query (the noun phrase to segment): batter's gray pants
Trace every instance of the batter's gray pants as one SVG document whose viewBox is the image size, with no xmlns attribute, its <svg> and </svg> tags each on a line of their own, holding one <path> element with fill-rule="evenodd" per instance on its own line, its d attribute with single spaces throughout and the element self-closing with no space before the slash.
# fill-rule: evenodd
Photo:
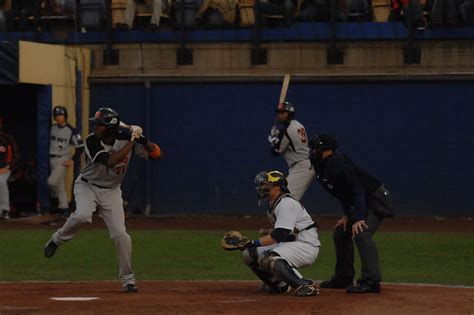
<svg viewBox="0 0 474 315">
<path fill-rule="evenodd" d="M 63 165 L 63 162 L 69 159 L 68 155 L 63 157 L 56 157 L 50 158 L 50 165 L 51 173 L 47 181 L 50 191 L 51 197 L 59 199 L 58 209 L 68 209 L 68 203 L 66 190 L 65 185 L 65 180 L 67 173 L 68 167 Z"/>
<path fill-rule="evenodd" d="M 132 245 L 130 236 L 127 234 L 125 226 L 125 218 L 123 206 L 122 193 L 120 187 L 110 189 L 100 188 L 88 183 L 83 182 L 80 177 L 75 182 L 74 191 L 77 209 L 70 216 L 64 225 L 54 233 L 52 238 L 54 242 L 60 244 L 74 238 L 78 232 L 82 224 L 87 222 L 91 223 L 93 213 L 96 209 L 99 210 L 109 232 L 111 238 L 114 242 L 118 256 L 119 262 L 119 274 L 124 285 L 131 283 L 135 283 L 135 278 L 131 263 Z"/>
<path fill-rule="evenodd" d="M 293 166 L 289 168 L 289 173 L 287 177 L 288 184 L 288 188 L 293 196 L 298 200 L 302 198 L 305 192 L 315 177 L 315 173 L 311 166 L 309 159 L 304 160 L 299 162 Z"/>
</svg>

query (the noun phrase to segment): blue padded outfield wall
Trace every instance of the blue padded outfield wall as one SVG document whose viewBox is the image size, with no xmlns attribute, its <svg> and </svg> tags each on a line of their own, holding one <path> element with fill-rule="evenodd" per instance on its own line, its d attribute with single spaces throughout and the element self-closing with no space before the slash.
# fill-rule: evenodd
<svg viewBox="0 0 474 315">
<path fill-rule="evenodd" d="M 297 108 L 296 118 L 305 125 L 310 135 L 323 131 L 335 134 L 339 140 L 341 148 L 357 163 L 386 184 L 392 192 L 398 215 L 474 216 L 473 189 L 474 185 L 474 82 L 381 83 L 291 83 L 288 98 Z M 273 110 L 279 98 L 281 83 L 157 83 L 150 86 L 151 128 L 145 129 L 147 135 L 161 145 L 166 159 L 151 163 L 152 191 L 151 214 L 164 214 L 263 213 L 263 209 L 258 208 L 253 183 L 254 174 L 262 170 L 275 169 L 288 170 L 282 158 L 273 158 L 270 154 L 267 136 L 274 119 Z M 91 113 L 99 107 L 107 105 L 116 108 L 125 122 L 145 125 L 145 85 L 92 85 L 91 90 Z M 134 161 L 124 184 L 124 198 L 136 206 L 145 207 L 145 163 Z M 315 180 L 304 196 L 303 202 L 311 214 L 341 214 L 339 203 L 319 187 Z"/>
</svg>

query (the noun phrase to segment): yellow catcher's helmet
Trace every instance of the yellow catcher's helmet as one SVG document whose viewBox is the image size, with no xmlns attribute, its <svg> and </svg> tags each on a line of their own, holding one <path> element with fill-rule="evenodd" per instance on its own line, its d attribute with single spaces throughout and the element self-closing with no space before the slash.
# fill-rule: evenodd
<svg viewBox="0 0 474 315">
<path fill-rule="evenodd" d="M 257 174 L 255 178 L 255 183 L 259 201 L 259 205 L 262 205 L 264 201 L 268 198 L 270 190 L 270 186 L 280 186 L 283 191 L 289 192 L 287 187 L 288 183 L 286 178 L 284 174 L 278 171 L 264 171 Z"/>
</svg>

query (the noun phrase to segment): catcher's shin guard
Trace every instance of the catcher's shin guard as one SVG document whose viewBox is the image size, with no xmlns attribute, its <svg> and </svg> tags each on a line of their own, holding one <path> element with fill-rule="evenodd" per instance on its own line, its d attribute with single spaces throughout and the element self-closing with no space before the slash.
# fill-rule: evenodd
<svg viewBox="0 0 474 315">
<path fill-rule="evenodd" d="M 314 282 L 311 280 L 302 278 L 301 274 L 292 267 L 289 264 L 285 259 L 275 259 L 273 267 L 274 273 L 277 278 L 283 281 L 288 284 L 295 289 L 295 295 L 300 296 L 305 296 L 318 295 L 319 293 L 318 289 L 314 286 Z"/>
<path fill-rule="evenodd" d="M 272 274 L 266 271 L 262 270 L 258 263 L 258 254 L 256 248 L 249 248 L 242 253 L 242 257 L 244 262 L 257 276 L 265 285 L 265 291 L 272 293 L 283 293 L 287 291 L 288 287 L 284 285 L 280 285 L 281 282 L 275 280 Z"/>
<path fill-rule="evenodd" d="M 250 268 L 257 276 L 266 286 L 267 287 L 266 291 L 270 293 L 278 294 L 280 293 L 284 293 L 288 291 L 288 286 L 274 279 L 274 277 L 270 274 L 258 268 L 259 267 L 255 265 L 253 266 L 249 266 Z"/>
</svg>

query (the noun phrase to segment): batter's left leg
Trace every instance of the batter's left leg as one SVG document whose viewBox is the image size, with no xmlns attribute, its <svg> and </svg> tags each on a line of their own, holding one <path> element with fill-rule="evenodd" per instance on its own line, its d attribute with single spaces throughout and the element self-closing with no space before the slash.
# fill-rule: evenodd
<svg viewBox="0 0 474 315">
<path fill-rule="evenodd" d="M 309 160 L 304 160 L 290 168 L 288 177 L 287 178 L 288 184 L 288 188 L 293 196 L 298 200 L 302 198 L 305 192 L 315 177 L 315 173 L 313 169 L 310 169 L 311 165 Z"/>
<path fill-rule="evenodd" d="M 100 203 L 101 215 L 109 231 L 111 239 L 114 241 L 119 261 L 119 276 L 121 277 L 124 289 L 129 285 L 135 285 L 135 276 L 132 267 L 132 244 L 130 236 L 127 234 L 125 226 L 125 218 L 120 188 L 115 188 L 117 189 L 104 190 Z"/>
</svg>

